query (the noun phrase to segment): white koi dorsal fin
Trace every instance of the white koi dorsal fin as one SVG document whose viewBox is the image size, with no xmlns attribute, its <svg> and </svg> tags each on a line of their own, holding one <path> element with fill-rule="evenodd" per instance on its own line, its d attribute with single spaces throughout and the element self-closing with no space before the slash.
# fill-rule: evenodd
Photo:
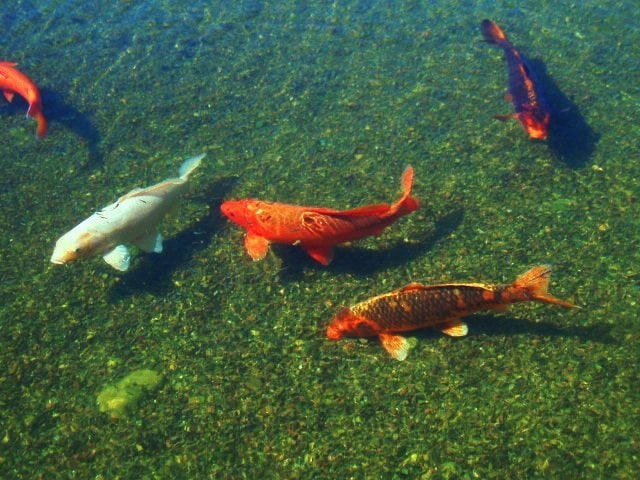
<svg viewBox="0 0 640 480">
<path fill-rule="evenodd" d="M 145 191 L 146 189 L 142 187 L 136 187 L 124 195 L 119 198 L 113 205 L 114 205 L 114 207 L 128 199 L 133 197 L 140 193 L 141 192 Z"/>
<path fill-rule="evenodd" d="M 111 266 L 116 269 L 120 271 L 124 271 L 128 270 L 130 263 L 130 254 L 126 246 L 122 245 L 118 245 L 112 250 L 103 256 L 104 261 Z"/>
<path fill-rule="evenodd" d="M 157 232 L 150 232 L 134 240 L 132 243 L 138 247 L 145 252 L 150 253 L 161 253 L 163 250 L 163 238 L 161 234 Z"/>
<path fill-rule="evenodd" d="M 449 336 L 456 337 L 462 337 L 468 335 L 468 327 L 466 323 L 460 320 L 453 320 L 440 327 L 436 327 L 436 329 Z"/>
<path fill-rule="evenodd" d="M 203 153 L 195 156 L 188 159 L 183 162 L 179 169 L 179 177 L 186 180 L 191 173 L 200 165 L 201 161 L 205 156 L 206 154 Z"/>
<path fill-rule="evenodd" d="M 408 340 L 404 337 L 399 335 L 394 335 L 382 333 L 378 335 L 381 343 L 385 349 L 391 356 L 397 360 L 402 361 L 406 359 L 409 349 L 409 344 Z"/>
</svg>

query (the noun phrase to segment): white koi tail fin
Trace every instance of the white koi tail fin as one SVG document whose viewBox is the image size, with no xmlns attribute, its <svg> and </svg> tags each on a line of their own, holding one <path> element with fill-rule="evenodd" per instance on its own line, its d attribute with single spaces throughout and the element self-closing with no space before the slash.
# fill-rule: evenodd
<svg viewBox="0 0 640 480">
<path fill-rule="evenodd" d="M 191 173 L 200 165 L 201 161 L 205 156 L 206 154 L 203 153 L 190 158 L 184 161 L 180 167 L 179 172 L 179 177 L 185 181 Z"/>
</svg>

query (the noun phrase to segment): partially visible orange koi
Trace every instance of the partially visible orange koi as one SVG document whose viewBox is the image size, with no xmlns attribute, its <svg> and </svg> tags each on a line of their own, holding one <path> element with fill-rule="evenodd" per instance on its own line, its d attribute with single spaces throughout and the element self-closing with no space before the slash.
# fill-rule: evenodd
<svg viewBox="0 0 640 480">
<path fill-rule="evenodd" d="M 528 65 L 526 60 L 508 39 L 503 31 L 495 22 L 486 19 L 481 22 L 481 30 L 486 41 L 503 49 L 508 66 L 509 80 L 509 96 L 516 113 L 508 115 L 496 115 L 495 118 L 500 120 L 517 119 L 531 138 L 545 140 L 548 136 L 548 128 L 551 117 L 550 113 L 539 92 L 532 72 Z"/>
<path fill-rule="evenodd" d="M 43 114 L 40 91 L 33 81 L 26 75 L 15 68 L 17 63 L 5 61 L 0 61 L 0 90 L 8 102 L 12 102 L 13 98 L 16 93 L 21 96 L 28 102 L 29 106 L 27 114 L 35 119 L 37 123 L 37 135 L 40 139 L 45 136 L 47 131 L 47 121 Z"/>
<path fill-rule="evenodd" d="M 547 292 L 551 269 L 547 266 L 536 266 L 518 277 L 513 283 L 505 285 L 491 285 L 476 283 L 453 283 L 427 286 L 417 283 L 412 283 L 398 290 L 374 297 L 340 311 L 333 319 L 327 329 L 327 337 L 332 340 L 338 340 L 345 336 L 356 337 L 365 337 L 378 336 L 384 348 L 397 360 L 404 360 L 408 354 L 409 346 L 405 337 L 396 334 L 431 327 L 451 336 L 458 337 L 465 336 L 468 332 L 468 328 L 461 318 L 476 312 L 489 309 L 504 310 L 511 304 L 516 302 L 537 301 L 574 309 L 575 305 L 557 298 Z"/>
</svg>

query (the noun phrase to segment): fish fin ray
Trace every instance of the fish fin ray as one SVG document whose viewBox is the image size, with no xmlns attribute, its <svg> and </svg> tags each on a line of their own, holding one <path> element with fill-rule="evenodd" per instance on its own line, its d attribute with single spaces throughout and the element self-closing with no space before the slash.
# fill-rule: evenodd
<svg viewBox="0 0 640 480">
<path fill-rule="evenodd" d="M 103 258 L 105 262 L 117 270 L 122 271 L 128 270 L 130 263 L 131 257 L 129 251 L 126 246 L 122 245 L 118 245 L 113 249 L 109 252 L 104 255 Z"/>
<path fill-rule="evenodd" d="M 409 349 L 409 342 L 404 336 L 381 333 L 379 336 L 380 341 L 382 345 L 389 354 L 395 359 L 401 361 L 405 360 L 407 356 Z"/>
<path fill-rule="evenodd" d="M 258 261 L 264 259 L 268 252 L 270 243 L 266 238 L 255 234 L 250 232 L 245 235 L 244 244 L 246 250 L 249 255 L 254 261 Z"/>
</svg>

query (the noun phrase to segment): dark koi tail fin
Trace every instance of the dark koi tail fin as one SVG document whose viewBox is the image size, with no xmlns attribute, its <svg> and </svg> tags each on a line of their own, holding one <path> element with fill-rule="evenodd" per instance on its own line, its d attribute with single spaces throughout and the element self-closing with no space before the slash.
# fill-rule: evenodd
<svg viewBox="0 0 640 480">
<path fill-rule="evenodd" d="M 403 196 L 398 201 L 392 205 L 391 210 L 398 215 L 405 215 L 414 211 L 419 207 L 419 203 L 417 199 L 411 196 L 411 192 L 414 175 L 413 167 L 409 166 L 404 171 L 401 182 L 403 192 Z"/>
<path fill-rule="evenodd" d="M 533 300 L 556 305 L 562 306 L 566 308 L 577 308 L 574 304 L 561 300 L 547 292 L 549 282 L 551 273 L 551 268 L 547 265 L 540 265 L 532 268 L 518 277 L 508 289 L 512 293 L 514 301 L 522 301 Z"/>
<path fill-rule="evenodd" d="M 486 19 L 481 22 L 481 30 L 484 37 L 487 42 L 491 44 L 495 44 L 502 47 L 511 45 L 507 38 L 503 30 L 494 22 L 490 20 Z"/>
</svg>

